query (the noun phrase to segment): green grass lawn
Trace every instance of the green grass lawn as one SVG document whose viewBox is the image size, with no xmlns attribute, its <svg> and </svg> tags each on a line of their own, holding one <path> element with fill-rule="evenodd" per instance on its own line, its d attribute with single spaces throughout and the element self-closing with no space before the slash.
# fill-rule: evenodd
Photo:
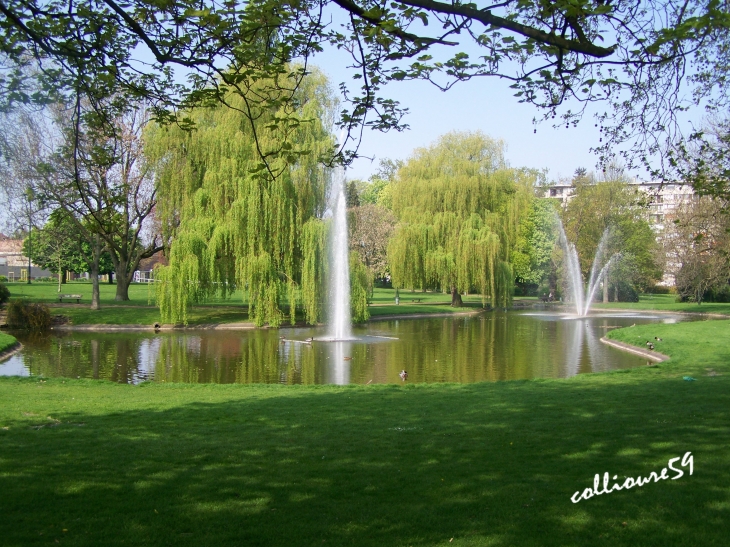
<svg viewBox="0 0 730 547">
<path fill-rule="evenodd" d="M 51 283 L 7 283 L 12 298 L 24 298 L 49 304 L 52 313 L 67 316 L 74 325 L 99 324 L 123 325 L 128 324 L 150 325 L 161 321 L 159 311 L 154 305 L 153 287 L 146 284 L 131 284 L 129 290 L 130 301 L 118 302 L 114 301 L 116 285 L 100 284 L 101 310 L 93 311 L 89 309 L 91 298 L 91 283 L 73 282 L 62 285 L 62 294 L 79 294 L 83 295 L 82 304 L 58 304 L 57 284 Z M 463 298 L 465 308 L 451 308 L 451 294 L 403 290 L 399 291 L 400 304 L 395 306 L 395 290 L 376 288 L 371 299 L 370 314 L 374 317 L 392 315 L 465 312 L 482 308 L 480 295 L 470 295 Z M 242 295 L 239 290 L 228 299 L 214 297 L 202 305 L 192 306 L 189 312 L 189 325 L 197 325 L 248 321 L 248 311 Z M 641 297 L 638 303 L 593 304 L 595 309 L 625 309 L 724 314 L 730 315 L 730 304 L 720 304 L 708 303 L 700 305 L 675 302 L 674 295 L 649 295 Z M 528 302 L 537 298 L 519 298 Z"/>
<path fill-rule="evenodd" d="M 610 337 L 643 345 L 646 338 L 663 337 L 657 348 L 673 357 L 661 365 L 601 374 L 582 374 L 567 380 L 539 380 L 473 384 L 336 386 L 198 385 L 145 384 L 133 386 L 86 380 L 0 378 L 0 543 L 5 547 L 64 544 L 83 546 L 113 545 L 240 546 L 357 545 L 368 546 L 726 546 L 730 530 L 730 320 L 666 325 L 644 325 L 611 332 Z M 669 459 L 693 452 L 694 474 L 665 480 L 572 503 L 570 496 L 593 485 L 594 474 L 608 472 L 620 479 L 662 472 Z"/>
<path fill-rule="evenodd" d="M 61 294 L 82 294 L 82 305 L 66 301 L 63 305 L 59 305 L 58 300 L 57 284 L 49 283 L 7 283 L 12 298 L 23 298 L 48 304 L 52 314 L 67 316 L 74 325 L 97 324 L 123 325 L 128 324 L 151 325 L 161 320 L 158 308 L 154 306 L 154 287 L 146 284 L 131 284 L 129 288 L 129 301 L 118 302 L 114 300 L 116 285 L 100 284 L 101 310 L 93 310 L 89 308 L 91 300 L 91 284 L 86 282 L 73 282 L 62 285 Z M 230 299 L 212 298 L 202 305 L 192 307 L 189 313 L 189 321 L 190 325 L 249 321 L 247 307 L 242 301 L 242 294 L 238 292 L 232 295 Z"/>
<path fill-rule="evenodd" d="M 0 353 L 1 353 L 15 345 L 17 341 L 13 336 L 2 333 L 0 333 Z"/>
<path fill-rule="evenodd" d="M 635 303 L 628 302 L 600 303 L 591 304 L 593 309 L 625 309 L 665 311 L 691 313 L 720 314 L 730 315 L 730 303 L 703 303 L 699 305 L 695 303 L 684 303 L 676 301 L 676 295 L 666 294 L 668 295 L 641 295 L 639 301 Z"/>
</svg>

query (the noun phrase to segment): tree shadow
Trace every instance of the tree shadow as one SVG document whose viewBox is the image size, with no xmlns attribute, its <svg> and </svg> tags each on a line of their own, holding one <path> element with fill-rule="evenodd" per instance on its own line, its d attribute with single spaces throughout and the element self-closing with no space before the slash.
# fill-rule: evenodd
<svg viewBox="0 0 730 547">
<path fill-rule="evenodd" d="M 505 382 L 493 384 L 306 388 L 269 386 L 110 386 L 108 391 L 134 410 L 101 413 L 65 411 L 63 388 L 49 405 L 55 425 L 41 415 L 20 417 L 0 433 L 3 448 L 0 457 L 0 535 L 3 545 L 38 545 L 58 542 L 76 545 L 447 545 L 663 545 L 725 545 L 730 507 L 730 382 L 727 375 L 710 378 L 700 386 L 673 378 L 646 379 L 654 370 L 627 381 L 623 374 L 607 375 L 599 382 L 587 377 L 564 381 Z M 694 474 L 571 503 L 570 496 L 592 486 L 595 473 L 634 477 L 658 472 L 672 459 L 690 451 L 694 454 Z"/>
</svg>

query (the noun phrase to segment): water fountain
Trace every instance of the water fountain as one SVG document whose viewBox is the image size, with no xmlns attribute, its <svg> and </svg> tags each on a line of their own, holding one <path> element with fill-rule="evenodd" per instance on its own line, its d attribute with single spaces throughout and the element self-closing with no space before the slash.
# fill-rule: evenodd
<svg viewBox="0 0 730 547">
<path fill-rule="evenodd" d="M 332 211 L 332 226 L 330 240 L 330 264 L 328 276 L 329 323 L 328 336 L 329 340 L 353 340 L 351 321 L 348 231 L 347 225 L 344 168 L 338 167 L 333 173 L 331 185 L 330 207 Z"/>
<path fill-rule="evenodd" d="M 608 269 L 619 257 L 619 253 L 613 254 L 605 263 L 606 245 L 610 230 L 605 230 L 600 240 L 593 262 L 585 293 L 578 255 L 574 244 L 568 241 L 562 224 L 558 217 L 557 221 L 559 229 L 559 240 L 564 252 L 564 258 L 568 284 L 570 294 L 575 305 L 576 315 L 581 316 L 586 316 L 601 280 Z"/>
</svg>

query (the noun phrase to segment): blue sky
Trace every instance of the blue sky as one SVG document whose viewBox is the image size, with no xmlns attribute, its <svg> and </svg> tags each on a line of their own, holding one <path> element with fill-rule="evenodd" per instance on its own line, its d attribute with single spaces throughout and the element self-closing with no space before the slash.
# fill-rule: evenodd
<svg viewBox="0 0 730 547">
<path fill-rule="evenodd" d="M 491 137 L 504 140 L 507 145 L 507 158 L 511 166 L 548 169 L 548 180 L 571 177 L 577 167 L 585 167 L 590 171 L 596 169 L 597 158 L 589 149 L 597 145 L 600 136 L 592 116 L 588 114 L 578 127 L 554 129 L 549 123 L 533 125 L 532 119 L 540 114 L 537 109 L 527 104 L 521 104 L 513 95 L 508 82 L 494 78 L 478 78 L 467 82 L 461 82 L 445 93 L 426 81 L 407 81 L 390 83 L 383 91 L 384 96 L 397 100 L 410 111 L 404 120 L 411 128 L 402 132 L 388 132 L 366 131 L 359 152 L 362 157 L 354 162 L 347 174 L 348 178 L 366 179 L 376 170 L 380 158 L 406 159 L 414 149 L 431 144 L 441 135 L 450 131 L 481 131 Z M 346 55 L 330 49 L 316 56 L 313 63 L 327 74 L 335 90 L 341 82 L 351 83 L 351 70 L 346 69 L 349 59 Z M 641 178 L 648 178 L 643 172 L 630 173 Z"/>
</svg>

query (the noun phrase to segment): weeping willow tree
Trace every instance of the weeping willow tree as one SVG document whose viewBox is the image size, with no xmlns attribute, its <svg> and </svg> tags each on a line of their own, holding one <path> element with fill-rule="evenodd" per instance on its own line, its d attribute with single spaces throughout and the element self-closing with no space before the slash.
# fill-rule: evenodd
<svg viewBox="0 0 730 547">
<path fill-rule="evenodd" d="M 388 256 L 394 287 L 403 288 L 438 289 L 451 292 L 454 307 L 462 304 L 460 294 L 475 290 L 481 294 L 484 306 L 489 301 L 492 306 L 506 306 L 511 299 L 513 280 L 510 256 L 517 238 L 519 219 L 530 203 L 536 173 L 508 168 L 504 158 L 504 143 L 477 133 L 446 133 L 431 147 L 418 149 L 399 171 L 392 187 L 393 210 L 399 221 L 388 248 Z"/>
<path fill-rule="evenodd" d="M 226 97 L 227 105 L 196 109 L 188 113 L 197 128 L 189 132 L 173 126 L 152 126 L 145 137 L 146 153 L 158 162 L 157 185 L 159 196 L 157 215 L 166 228 L 169 241 L 169 266 L 158 269 L 156 297 L 164 322 L 187 322 L 187 307 L 214 294 L 230 295 L 237 287 L 243 289 L 248 300 L 250 317 L 259 325 L 266 323 L 276 327 L 284 320 L 287 307 L 290 322 L 294 322 L 297 302 L 302 302 L 307 322 L 314 323 L 320 319 L 322 312 L 326 224 L 321 220 L 326 206 L 327 177 L 318 160 L 333 152 L 333 140 L 327 129 L 330 125 L 334 104 L 325 76 L 315 71 L 302 81 L 297 93 L 294 112 L 284 110 L 292 107 L 290 102 L 283 103 L 282 110 L 269 109 L 256 112 L 256 132 L 252 131 L 249 103 L 244 96 L 232 94 Z M 277 150 L 267 158 L 267 169 L 263 169 L 257 150 Z M 281 146 L 282 131 L 287 131 L 285 146 Z M 286 128 L 276 121 L 287 120 Z M 250 93 L 255 93 L 257 85 L 252 85 Z"/>
</svg>

